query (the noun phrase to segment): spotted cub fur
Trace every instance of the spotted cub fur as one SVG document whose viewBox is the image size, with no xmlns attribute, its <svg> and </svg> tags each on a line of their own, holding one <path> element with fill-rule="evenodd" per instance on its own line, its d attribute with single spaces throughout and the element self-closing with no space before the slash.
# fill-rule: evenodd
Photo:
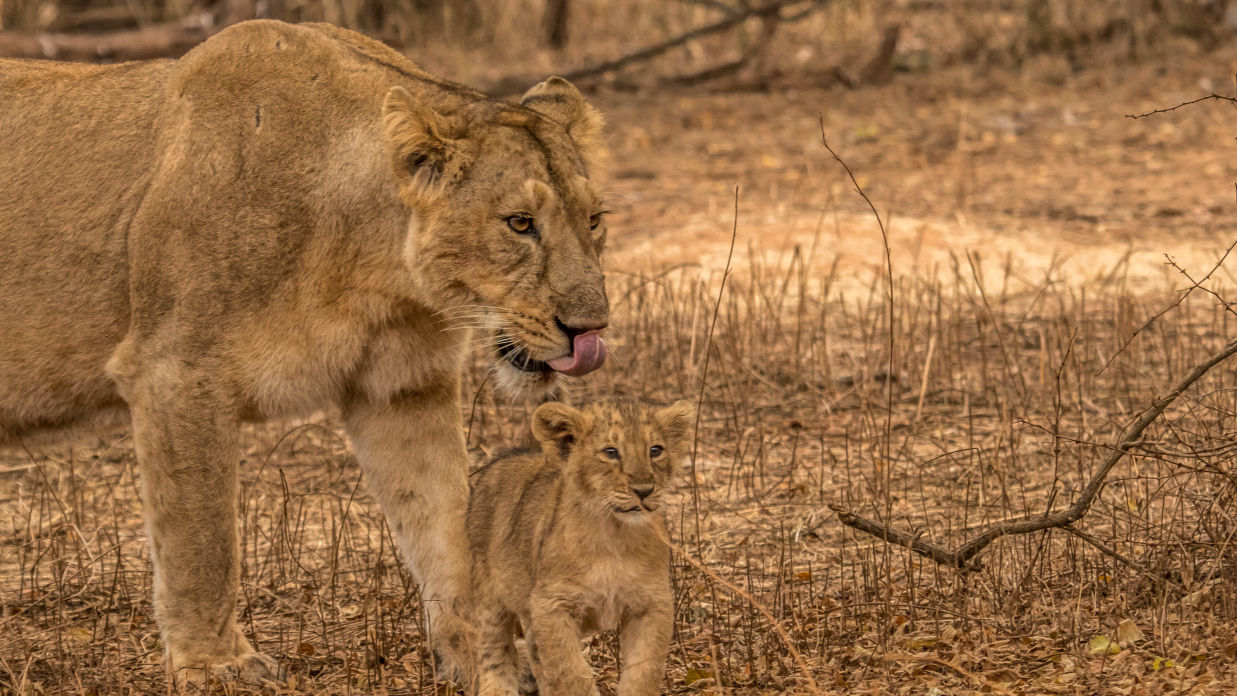
<svg viewBox="0 0 1237 696">
<path fill-rule="evenodd" d="M 644 696 L 659 693 L 672 629 L 673 607 L 665 517 L 665 488 L 688 449 L 694 408 L 684 401 L 658 410 L 632 401 L 606 401 L 578 410 L 560 403 L 544 403 L 533 415 L 532 430 L 542 449 L 499 457 L 476 474 L 466 522 L 473 561 L 482 696 L 516 694 L 520 682 L 516 637 L 524 634 L 532 674 L 541 693 L 556 696 L 598 694 L 590 666 L 581 651 L 581 639 L 596 632 L 618 630 L 621 646 L 620 696 Z"/>
</svg>

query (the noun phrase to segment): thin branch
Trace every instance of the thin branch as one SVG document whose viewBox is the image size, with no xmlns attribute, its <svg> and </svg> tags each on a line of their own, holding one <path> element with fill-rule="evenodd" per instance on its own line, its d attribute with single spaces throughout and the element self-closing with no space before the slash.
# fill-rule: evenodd
<svg viewBox="0 0 1237 696">
<path fill-rule="evenodd" d="M 1089 544 L 1101 552 L 1143 575 L 1154 582 L 1165 582 L 1184 595 L 1188 592 L 1181 584 L 1168 578 L 1159 576 L 1118 552 L 1105 544 L 1097 538 L 1070 525 L 1064 525 L 1063 529 Z"/>
<path fill-rule="evenodd" d="M 585 83 L 604 74 L 614 72 L 633 64 L 653 59 L 673 49 L 698 39 L 734 28 L 750 19 L 759 17 L 782 23 L 799 21 L 834 1 L 832 0 L 774 0 L 766 4 L 750 7 L 728 15 L 715 22 L 701 26 L 669 39 L 640 49 L 617 58 L 559 73 L 564 78 L 572 81 Z M 539 78 L 534 75 L 521 74 L 505 76 L 493 82 L 485 89 L 486 93 L 496 96 L 517 94 Z M 680 81 L 700 81 L 733 72 L 742 66 L 738 60 L 715 68 L 709 68 L 697 74 L 701 77 L 690 75 L 684 76 Z M 794 8 L 800 10 L 787 15 L 781 15 L 782 9 Z M 716 75 L 708 74 L 715 69 Z"/>
<path fill-rule="evenodd" d="M 892 435 L 893 401 L 893 384 L 895 364 L 895 307 L 891 249 L 885 224 L 871 199 L 859 184 L 850 167 L 833 149 L 827 142 L 823 118 L 823 114 L 818 114 L 820 133 L 822 144 L 829 153 L 844 170 L 858 195 L 863 199 L 871 211 L 878 225 L 884 250 L 887 290 L 888 329 L 887 344 L 887 377 L 885 385 L 887 399 L 886 404 L 885 435 L 883 446 L 883 457 L 887 464 L 891 460 L 890 451 Z M 886 467 L 886 476 L 891 475 L 891 468 Z"/>
<path fill-rule="evenodd" d="M 1140 326 L 1125 340 L 1114 354 L 1107 359 L 1102 367 L 1096 372 L 1097 376 L 1103 373 L 1117 357 L 1121 355 L 1141 332 L 1149 327 L 1162 316 L 1174 309 L 1187 299 L 1194 290 L 1199 288 L 1200 284 L 1206 282 L 1223 264 L 1233 250 L 1237 245 L 1237 239 L 1229 246 L 1221 257 L 1208 273 L 1200 281 L 1195 282 L 1191 279 L 1192 285 L 1185 290 L 1177 300 L 1148 319 Z M 1175 264 L 1169 256 L 1169 263 Z"/>
<path fill-rule="evenodd" d="M 731 272 L 734 248 L 737 237 L 737 229 L 739 214 L 739 188 L 736 184 L 734 196 L 733 224 L 729 250 L 706 340 L 693 433 L 691 456 L 691 480 L 696 542 L 701 544 L 700 529 L 699 481 L 697 474 L 700 423 L 713 343 L 714 334 L 728 278 Z"/>
<path fill-rule="evenodd" d="M 1191 100 L 1183 102 L 1171 107 L 1158 109 L 1138 114 L 1127 114 L 1126 118 L 1139 119 L 1170 112 L 1201 102 L 1211 100 L 1219 100 L 1233 103 L 1237 103 L 1237 98 L 1213 93 Z"/>
<path fill-rule="evenodd" d="M 808 2 L 822 7 L 832 0 L 777 0 L 769 3 L 749 8 L 744 12 L 725 17 L 713 23 L 699 27 L 662 42 L 647 47 L 621 57 L 590 66 L 583 67 L 563 74 L 564 79 L 579 80 L 618 70 L 630 64 L 650 59 L 697 39 L 727 30 L 744 22 L 751 18 L 775 16 L 784 8 L 801 5 Z"/>
<path fill-rule="evenodd" d="M 714 80 L 741 70 L 761 54 L 771 44 L 772 40 L 783 20 L 778 15 L 771 15 L 763 18 L 760 34 L 743 53 L 740 57 L 735 60 L 691 73 L 673 76 L 662 81 L 668 84 L 687 85 L 693 85 Z M 814 10 L 816 6 L 814 4 L 807 9 Z"/>
<path fill-rule="evenodd" d="M 1206 360 L 1198 364 L 1185 376 L 1175 383 L 1167 394 L 1157 399 L 1123 429 L 1122 434 L 1110 448 L 1110 455 L 1090 480 L 1080 496 L 1072 505 L 1055 513 L 1019 518 L 992 525 L 975 537 L 952 550 L 929 544 L 912 535 L 892 529 L 887 525 L 866 519 L 837 504 L 829 504 L 843 524 L 912 550 L 941 564 L 964 570 L 975 571 L 981 567 L 974 557 L 993 542 L 1003 536 L 1025 534 L 1055 528 L 1064 528 L 1082 518 L 1089 509 L 1102 488 L 1109 473 L 1131 448 L 1139 443 L 1142 433 L 1186 390 L 1211 369 L 1237 352 L 1236 338 Z"/>
</svg>

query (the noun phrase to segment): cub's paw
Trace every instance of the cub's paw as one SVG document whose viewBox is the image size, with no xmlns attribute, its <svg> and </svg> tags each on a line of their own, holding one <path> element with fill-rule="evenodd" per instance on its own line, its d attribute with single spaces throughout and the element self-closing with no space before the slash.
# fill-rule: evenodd
<svg viewBox="0 0 1237 696">
<path fill-rule="evenodd" d="M 270 656 L 260 653 L 254 652 L 240 656 L 229 662 L 204 666 L 188 666 L 177 669 L 174 678 L 177 686 L 189 693 L 209 693 L 227 684 L 236 684 L 248 687 L 273 688 L 286 681 L 287 673 L 277 660 Z"/>
</svg>

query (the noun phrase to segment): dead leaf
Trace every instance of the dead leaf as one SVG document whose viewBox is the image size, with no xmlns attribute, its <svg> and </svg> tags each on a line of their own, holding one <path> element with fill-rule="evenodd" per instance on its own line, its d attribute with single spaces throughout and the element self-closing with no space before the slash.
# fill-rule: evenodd
<svg viewBox="0 0 1237 696">
<path fill-rule="evenodd" d="M 1106 636 L 1098 635 L 1090 639 L 1089 648 L 1091 654 L 1100 655 L 1111 655 L 1120 652 L 1121 648 L 1117 642 Z"/>
<path fill-rule="evenodd" d="M 704 679 L 712 679 L 714 675 L 711 670 L 703 669 L 689 668 L 684 678 L 684 682 L 687 686 Z"/>
<path fill-rule="evenodd" d="M 1127 618 L 1119 623 L 1116 630 L 1116 640 L 1120 645 L 1128 647 L 1134 643 L 1144 640 L 1144 635 L 1132 619 Z"/>
</svg>

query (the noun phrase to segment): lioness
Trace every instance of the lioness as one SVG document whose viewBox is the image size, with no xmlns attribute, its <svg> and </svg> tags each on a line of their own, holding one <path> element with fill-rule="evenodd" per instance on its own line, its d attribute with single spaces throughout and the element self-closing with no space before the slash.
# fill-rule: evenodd
<svg viewBox="0 0 1237 696">
<path fill-rule="evenodd" d="M 439 654 L 462 669 L 470 663 L 468 550 L 464 521 L 468 490 L 460 411 L 460 372 L 475 329 L 481 329 L 506 387 L 536 393 L 552 391 L 560 373 L 583 374 L 602 364 L 608 307 L 599 257 L 605 241 L 604 204 L 588 178 L 587 159 L 603 120 L 567 81 L 551 77 L 511 104 L 436 78 L 377 41 L 331 26 L 255 21 L 229 27 L 177 60 L 102 66 L 0 60 L 0 440 L 27 444 L 38 434 L 130 415 L 141 475 L 144 511 L 154 564 L 154 604 L 169 667 L 181 680 L 231 674 L 252 681 L 277 675 L 277 663 L 252 649 L 233 616 L 238 587 L 238 428 L 242 421 L 309 413 L 335 403 L 340 409 L 364 473 L 417 580 Z"/>
<path fill-rule="evenodd" d="M 482 696 L 515 694 L 518 686 L 515 634 L 522 629 L 527 642 L 529 662 L 540 693 L 558 696 L 597 694 L 590 667 L 581 652 L 581 636 L 618 628 L 621 647 L 620 696 L 645 696 L 659 693 L 674 618 L 663 496 L 665 487 L 687 450 L 694 408 L 684 401 L 656 411 L 631 401 L 608 401 L 577 410 L 560 403 L 544 403 L 533 414 L 532 429 L 542 451 L 521 452 L 494 460 L 475 474 L 467 521 L 477 605 Z"/>
</svg>

